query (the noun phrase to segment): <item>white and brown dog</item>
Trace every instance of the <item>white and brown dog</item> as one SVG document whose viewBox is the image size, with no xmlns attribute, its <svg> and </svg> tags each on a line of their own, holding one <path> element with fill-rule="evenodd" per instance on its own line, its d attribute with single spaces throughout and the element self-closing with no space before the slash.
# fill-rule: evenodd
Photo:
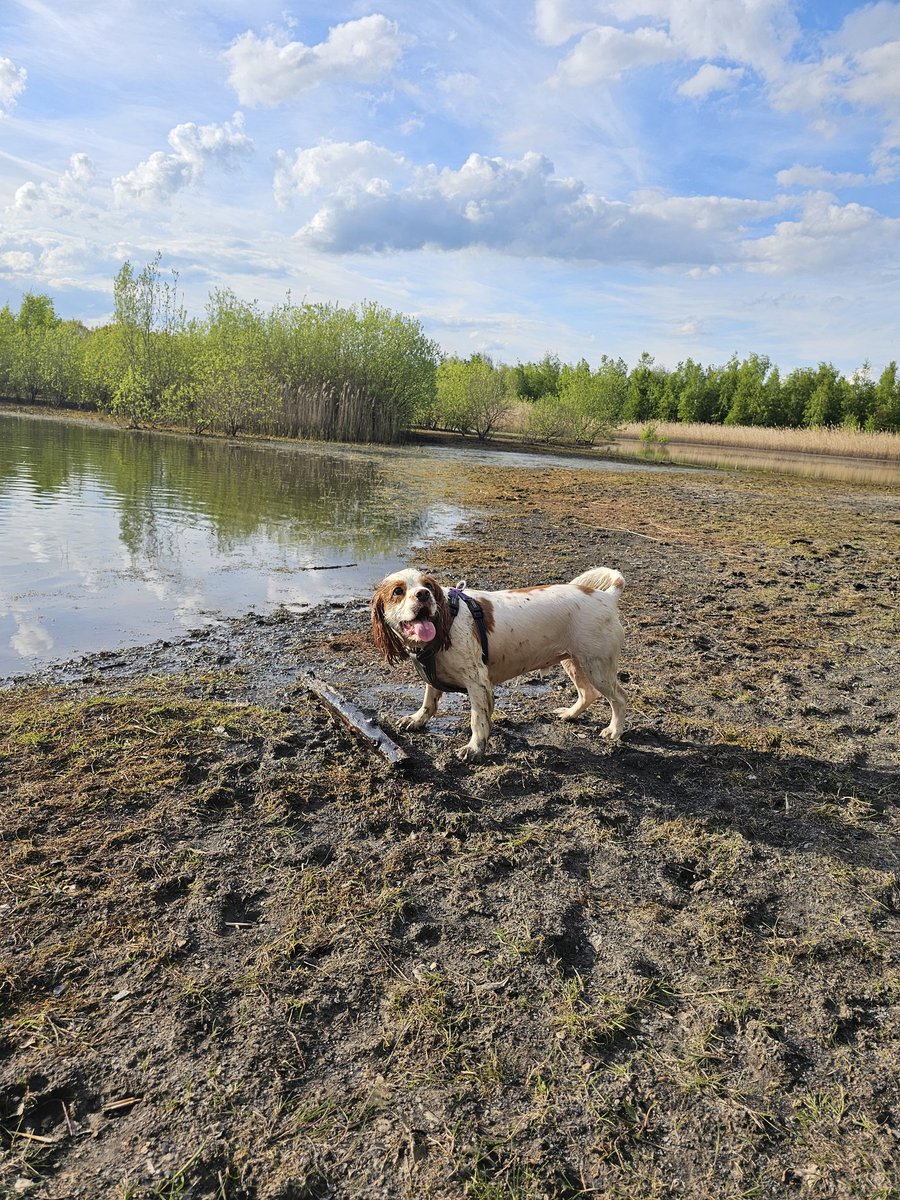
<svg viewBox="0 0 900 1200">
<path fill-rule="evenodd" d="M 397 723 L 401 729 L 419 730 L 433 717 L 444 690 L 467 691 L 471 707 L 471 740 L 458 752 L 464 760 L 482 759 L 489 739 L 493 702 L 493 685 L 559 663 L 575 684 L 579 698 L 571 707 L 555 710 L 563 720 L 574 720 L 602 694 L 612 707 L 612 719 L 599 735 L 613 743 L 621 736 L 626 701 L 617 679 L 617 665 L 625 639 L 616 606 L 625 579 L 617 570 L 593 568 L 567 583 L 488 592 L 462 592 L 463 585 L 447 592 L 431 577 L 409 568 L 381 581 L 370 604 L 374 641 L 389 664 L 415 655 L 427 682 L 421 708 Z M 449 601 L 463 601 L 454 620 Z"/>
</svg>

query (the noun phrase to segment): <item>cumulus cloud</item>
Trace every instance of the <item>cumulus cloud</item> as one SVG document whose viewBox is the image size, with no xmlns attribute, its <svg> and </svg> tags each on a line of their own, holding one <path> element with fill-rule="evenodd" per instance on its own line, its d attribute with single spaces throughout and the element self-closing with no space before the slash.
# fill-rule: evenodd
<svg viewBox="0 0 900 1200">
<path fill-rule="evenodd" d="M 27 72 L 24 68 L 18 68 L 9 57 L 0 57 L 0 119 L 15 106 L 18 98 L 26 88 Z"/>
<path fill-rule="evenodd" d="M 17 189 L 11 209 L 15 213 L 25 213 L 42 210 L 56 216 L 68 216 L 83 205 L 87 189 L 96 175 L 96 167 L 87 154 L 77 153 L 70 157 L 68 168 L 54 181 L 39 183 L 28 181 Z"/>
<path fill-rule="evenodd" d="M 706 62 L 689 80 L 682 83 L 677 90 L 679 94 L 694 99 L 703 99 L 715 92 L 726 92 L 734 89 L 746 73 L 743 68 L 723 68 Z"/>
<path fill-rule="evenodd" d="M 750 270 L 776 275 L 858 267 L 862 264 L 895 260 L 900 251 L 900 218 L 889 218 L 868 207 L 855 203 L 839 205 L 829 193 L 810 193 L 802 200 L 802 210 L 796 219 L 779 222 L 772 233 L 744 245 L 744 256 Z"/>
<path fill-rule="evenodd" d="M 519 256 L 608 263 L 632 262 L 650 266 L 712 262 L 736 257 L 738 240 L 752 224 L 769 218 L 783 209 L 786 201 L 759 202 L 717 197 L 669 197 L 653 194 L 640 195 L 630 204 L 609 201 L 589 192 L 581 180 L 558 177 L 549 159 L 530 152 L 517 161 L 471 154 L 459 170 L 416 167 L 394 188 L 382 179 L 345 185 L 329 196 L 297 236 L 311 246 L 330 253 L 346 253 L 429 249 L 450 250 L 479 247 Z"/>
<path fill-rule="evenodd" d="M 287 41 L 285 35 L 261 38 L 250 30 L 236 38 L 224 55 L 230 67 L 229 82 L 237 93 L 241 103 L 250 106 L 276 106 L 324 83 L 374 83 L 389 73 L 400 58 L 404 42 L 397 24 L 379 13 L 332 27 L 325 42 L 311 46 L 299 41 Z"/>
<path fill-rule="evenodd" d="M 167 137 L 173 153 L 157 151 L 125 175 L 113 180 L 113 189 L 117 203 L 154 202 L 166 199 L 177 192 L 200 182 L 210 167 L 231 168 L 254 150 L 253 141 L 243 132 L 243 115 L 237 112 L 231 123 L 200 125 L 185 123 L 173 128 Z"/>
<path fill-rule="evenodd" d="M 278 166 L 274 177 L 274 194 L 279 207 L 285 207 L 293 197 L 310 195 L 318 191 L 346 188 L 378 186 L 382 180 L 396 177 L 406 164 L 404 158 L 368 140 L 354 143 L 329 142 L 310 148 L 297 150 L 292 160 L 284 151 L 279 151 L 277 157 Z"/>
</svg>

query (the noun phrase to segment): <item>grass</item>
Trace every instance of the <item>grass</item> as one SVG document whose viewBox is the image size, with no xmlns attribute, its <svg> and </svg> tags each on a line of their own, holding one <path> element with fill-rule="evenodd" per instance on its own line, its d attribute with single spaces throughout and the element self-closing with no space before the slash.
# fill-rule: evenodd
<svg viewBox="0 0 900 1200">
<path fill-rule="evenodd" d="M 834 428 L 786 429 L 747 426 L 657 421 L 653 423 L 654 440 L 744 448 L 780 453 L 810 453 L 862 458 L 882 459 L 900 463 L 900 433 L 872 432 L 840 427 Z M 626 437 L 640 439 L 647 427 L 644 423 L 621 425 L 616 433 Z"/>
</svg>

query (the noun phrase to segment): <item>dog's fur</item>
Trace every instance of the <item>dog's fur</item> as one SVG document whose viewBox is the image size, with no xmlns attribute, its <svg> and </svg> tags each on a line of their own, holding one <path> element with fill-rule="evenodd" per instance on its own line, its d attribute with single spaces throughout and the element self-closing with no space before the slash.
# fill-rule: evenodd
<svg viewBox="0 0 900 1200">
<path fill-rule="evenodd" d="M 618 571 L 595 567 L 568 583 L 489 592 L 467 591 L 483 609 L 489 645 L 489 664 L 483 664 L 479 633 L 469 609 L 462 603 L 452 625 L 446 594 L 435 579 L 410 568 L 382 580 L 371 601 L 372 638 L 390 664 L 426 647 L 401 626 L 426 619 L 435 626 L 436 665 L 437 679 L 466 688 L 471 706 L 471 740 L 458 752 L 464 760 L 481 760 L 488 742 L 493 708 L 493 685 L 560 663 L 577 688 L 577 701 L 569 708 L 555 710 L 563 720 L 574 720 L 602 694 L 612 707 L 612 719 L 599 735 L 613 743 L 621 737 L 626 701 L 617 680 L 617 665 L 625 637 L 617 614 L 617 601 L 625 580 Z M 422 729 L 436 712 L 442 692 L 428 683 L 420 709 L 397 723 L 402 729 Z"/>
</svg>

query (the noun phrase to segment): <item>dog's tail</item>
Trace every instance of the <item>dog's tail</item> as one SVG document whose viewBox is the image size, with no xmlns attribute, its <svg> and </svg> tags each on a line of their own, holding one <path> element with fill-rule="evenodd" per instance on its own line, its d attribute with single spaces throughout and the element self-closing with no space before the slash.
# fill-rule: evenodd
<svg viewBox="0 0 900 1200">
<path fill-rule="evenodd" d="M 588 570 L 571 581 L 575 585 L 587 590 L 610 592 L 617 600 L 625 581 L 623 576 L 618 570 L 599 567 Z"/>
</svg>

